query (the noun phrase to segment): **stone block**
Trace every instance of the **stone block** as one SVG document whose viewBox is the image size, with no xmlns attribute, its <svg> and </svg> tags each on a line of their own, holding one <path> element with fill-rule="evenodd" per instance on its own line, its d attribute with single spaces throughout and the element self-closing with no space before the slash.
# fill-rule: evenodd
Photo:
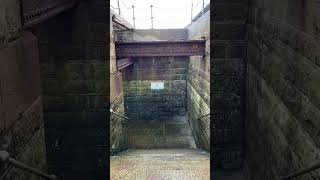
<svg viewBox="0 0 320 180">
<path fill-rule="evenodd" d="M 99 62 L 97 61 L 95 62 L 81 62 L 67 63 L 63 64 L 63 69 L 56 68 L 58 72 L 59 71 L 63 71 L 63 75 L 65 80 L 106 80 L 107 78 L 107 62 L 102 62 L 104 61 Z"/>
<path fill-rule="evenodd" d="M 89 13 L 89 19 L 91 22 L 106 23 L 109 17 L 108 17 L 107 13 L 105 13 L 107 9 L 108 4 L 107 3 L 103 1 L 99 2 L 92 1 L 90 6 Z"/>
<path fill-rule="evenodd" d="M 307 159 L 311 159 L 319 153 L 313 142 L 310 137 L 302 128 L 298 120 L 291 116 L 289 111 L 283 104 L 279 98 L 261 77 L 254 68 L 250 67 L 248 72 L 250 78 L 249 85 L 250 93 L 256 95 L 251 97 L 253 101 L 249 101 L 248 109 L 258 109 L 248 116 L 248 120 L 252 123 L 247 122 L 247 127 L 253 131 L 249 131 L 248 137 L 252 137 L 250 134 L 257 132 L 262 132 L 259 140 L 260 144 L 256 140 L 249 144 L 249 151 L 255 154 L 251 157 L 249 161 L 251 165 L 257 163 L 253 158 L 259 158 L 262 154 L 256 150 L 252 151 L 252 146 L 259 147 L 269 154 L 268 161 L 263 164 L 264 168 L 270 168 L 277 174 L 275 175 L 270 175 L 270 178 L 274 177 L 278 174 L 287 174 L 290 169 L 299 169 L 304 166 L 305 163 L 309 163 Z M 295 150 L 294 156 L 287 148 L 289 146 Z M 260 172 L 258 171 L 252 175 L 256 177 L 260 176 Z M 305 158 L 302 159 L 296 158 L 296 154 L 299 154 Z M 266 100 L 268 101 L 262 101 L 262 99 Z"/>
<path fill-rule="evenodd" d="M 106 54 L 107 47 L 107 43 L 98 43 L 94 44 L 88 44 L 86 45 L 85 54 L 86 54 L 85 58 L 90 59 L 95 59 L 102 60 L 107 59 L 107 52 Z"/>
<path fill-rule="evenodd" d="M 103 95 L 65 95 L 64 98 L 64 110 L 71 110 L 69 111 L 76 110 L 105 110 L 107 106 L 107 100 L 108 100 L 107 96 Z"/>
<path fill-rule="evenodd" d="M 73 60 L 83 59 L 85 56 L 84 51 L 85 53 L 85 50 L 81 44 L 71 44 L 67 43 L 59 45 L 53 43 L 49 43 L 48 50 L 49 48 L 49 57 L 52 56 L 56 61 L 60 61 Z"/>
<path fill-rule="evenodd" d="M 265 44 L 261 44 L 261 46 L 264 46 L 264 49 L 271 49 L 270 46 L 272 45 L 273 54 L 270 56 L 275 56 L 277 60 L 278 68 L 281 68 L 281 71 L 284 76 L 284 78 L 290 82 L 308 97 L 309 97 L 312 102 L 318 107 L 317 99 L 317 89 L 319 89 L 316 84 L 317 79 L 319 71 L 313 65 L 309 60 L 302 56 L 298 53 L 290 49 L 281 43 L 277 42 L 278 41 L 273 41 L 266 39 Z M 265 63 L 268 62 L 265 56 L 261 55 L 260 59 L 264 59 Z M 261 53 L 265 53 L 265 50 L 261 52 Z M 254 57 L 253 60 L 257 60 Z M 262 64 L 259 65 L 262 67 Z M 294 59 L 294 61 L 291 60 Z M 263 48 L 258 48 L 261 49 Z"/>
<path fill-rule="evenodd" d="M 222 46 L 217 46 L 213 47 L 213 57 L 212 57 L 213 59 L 224 58 L 226 57 L 226 47 L 221 45 Z"/>
<path fill-rule="evenodd" d="M 97 110 L 95 111 L 77 111 L 55 112 L 49 112 L 45 113 L 44 117 L 46 122 L 46 129 L 59 130 L 67 130 L 71 128 L 88 128 L 103 129 L 107 128 L 105 123 L 108 112 L 105 110 Z"/>
<path fill-rule="evenodd" d="M 107 93 L 109 87 L 108 82 L 107 84 L 105 80 L 67 80 L 63 82 L 62 87 L 64 92 L 67 93 L 98 93 L 100 94 Z"/>
<path fill-rule="evenodd" d="M 243 81 L 241 77 L 229 77 L 217 76 L 211 80 L 212 82 L 212 91 L 216 92 L 231 93 L 232 93 L 239 96 L 241 95 L 242 87 L 242 83 Z"/>
<path fill-rule="evenodd" d="M 243 65 L 243 63 L 240 58 L 235 60 L 216 60 L 212 62 L 211 63 L 211 67 L 214 76 L 229 76 L 238 77 L 242 75 L 244 70 Z"/>
<path fill-rule="evenodd" d="M 245 24 L 241 22 L 235 22 L 233 23 L 219 23 L 215 24 L 214 32 L 215 36 L 215 40 L 241 40 L 244 38 L 245 34 Z"/>
<path fill-rule="evenodd" d="M 53 59 L 54 58 L 50 56 L 50 54 L 48 44 L 45 44 L 39 43 L 39 59 L 42 63 L 43 60 L 45 62 Z"/>
<path fill-rule="evenodd" d="M 165 126 L 165 130 L 166 134 L 170 135 L 174 134 L 183 135 L 191 135 L 191 132 L 188 126 L 186 125 L 188 124 L 183 125 L 179 124 L 166 124 Z"/>
<path fill-rule="evenodd" d="M 212 102 L 213 102 L 212 107 L 213 107 L 217 109 L 231 109 L 240 107 L 241 100 L 239 95 L 232 94 L 220 93 L 213 93 L 211 94 Z"/>
<path fill-rule="evenodd" d="M 89 23 L 88 27 L 88 31 L 91 33 L 88 33 L 89 37 L 88 36 L 89 42 L 94 43 L 100 42 L 101 43 L 107 43 L 107 38 L 108 32 L 107 30 L 109 29 L 106 23 L 105 22 L 103 23 Z"/>
<path fill-rule="evenodd" d="M 234 46 L 231 45 L 227 47 L 226 50 L 226 58 L 232 59 L 233 58 L 243 58 L 246 54 L 246 47 L 244 46 L 238 46 L 234 45 Z"/>
<path fill-rule="evenodd" d="M 12 1 L 8 0 L 3 0 L 1 3 L 2 5 L 0 9 L 0 13 L 1 11 L 2 13 L 0 20 L 0 49 L 8 45 L 8 43 L 18 38 L 20 34 L 19 35 L 19 30 L 21 27 L 20 5 L 20 2 L 17 0 Z"/>
<path fill-rule="evenodd" d="M 56 78 L 48 78 L 44 79 L 45 78 L 41 79 L 41 84 L 42 88 L 41 90 L 43 94 L 50 95 L 59 95 L 63 93 L 62 82 Z"/>
<path fill-rule="evenodd" d="M 4 108 L 1 113 L 3 117 L 8 124 L 8 127 L 18 119 L 20 113 L 27 109 L 40 94 L 39 63 L 38 53 L 37 48 L 37 39 L 29 32 L 24 32 L 22 37 L 11 44 L 6 48 L 0 49 L 0 69 L 1 83 L 2 101 L 1 103 Z"/>
</svg>

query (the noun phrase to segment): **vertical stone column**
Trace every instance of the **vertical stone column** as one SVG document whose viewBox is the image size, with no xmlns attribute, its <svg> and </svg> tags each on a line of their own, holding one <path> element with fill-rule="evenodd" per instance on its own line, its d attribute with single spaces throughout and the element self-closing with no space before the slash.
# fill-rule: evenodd
<svg viewBox="0 0 320 180">
<path fill-rule="evenodd" d="M 247 72 L 248 82 L 247 95 L 248 114 L 246 126 L 247 133 L 246 142 L 246 152 L 248 165 L 251 171 L 251 179 L 258 179 L 265 180 L 278 178 L 307 167 L 320 156 L 319 126 L 320 106 L 320 52 L 319 36 L 320 16 L 320 2 L 311 0 L 299 1 L 272 0 L 268 1 L 258 0 L 250 0 L 249 7 L 249 14 L 247 27 L 248 33 L 248 65 Z M 320 175 L 319 171 L 313 171 L 295 179 L 319 179 Z"/>
<path fill-rule="evenodd" d="M 114 111 L 120 114 L 124 114 L 124 103 L 122 83 L 122 74 L 121 72 L 117 70 L 116 62 L 115 41 L 116 35 L 114 31 L 113 30 L 112 18 L 110 15 L 110 77 L 110 108 Z M 118 116 L 110 114 L 110 149 L 111 155 L 124 150 L 127 148 L 126 139 L 127 141 L 127 136 L 125 126 L 126 120 Z"/>
<path fill-rule="evenodd" d="M 187 27 L 188 31 L 188 39 L 206 39 L 206 45 L 205 50 L 206 52 L 204 57 L 196 56 L 191 57 L 188 65 L 187 84 L 187 108 L 188 120 L 191 126 L 196 143 L 198 147 L 206 150 L 210 152 L 210 116 L 199 119 L 200 117 L 208 114 L 211 112 L 210 105 L 210 58 L 211 60 L 210 53 L 210 9 L 202 15 L 196 20 L 191 24 Z"/>
<path fill-rule="evenodd" d="M 5 0 L 1 2 L 0 13 L 1 11 L 0 22 L 0 135 L 0 150 L 5 150 L 9 152 L 12 157 L 26 164 L 42 171 L 46 172 L 46 151 L 44 139 L 44 127 L 42 109 L 42 99 L 40 95 L 40 82 L 39 65 L 38 42 L 37 38 L 30 32 L 21 32 L 20 11 L 19 1 L 14 0 L 10 1 Z M 40 179 L 39 177 L 8 165 L 3 165 L 0 169 L 0 179 Z"/>
<path fill-rule="evenodd" d="M 95 0 L 91 1 L 81 1 L 77 7 L 48 20 L 33 29 L 39 38 L 41 70 L 42 93 L 44 97 L 44 113 L 48 164 L 50 173 L 56 174 L 60 179 L 105 179 L 107 176 L 108 150 L 107 145 L 109 136 L 107 127 L 108 121 L 108 90 L 109 86 L 108 79 L 108 72 L 109 66 L 107 57 L 108 51 L 108 15 L 105 10 L 109 5 L 106 0 Z"/>
<path fill-rule="evenodd" d="M 216 132 L 211 133 L 211 137 L 215 138 L 212 150 L 215 158 L 215 166 L 222 169 L 237 168 L 241 167 L 242 161 L 244 157 L 244 139 L 243 137 L 244 133 L 245 107 L 244 99 L 245 97 L 245 80 L 244 75 L 246 55 L 246 18 L 247 0 L 215 0 L 213 6 L 212 14 L 213 14 L 212 24 L 213 32 L 211 39 L 213 55 L 211 63 L 212 70 L 211 85 L 212 111 L 212 119 L 216 129 Z"/>
</svg>

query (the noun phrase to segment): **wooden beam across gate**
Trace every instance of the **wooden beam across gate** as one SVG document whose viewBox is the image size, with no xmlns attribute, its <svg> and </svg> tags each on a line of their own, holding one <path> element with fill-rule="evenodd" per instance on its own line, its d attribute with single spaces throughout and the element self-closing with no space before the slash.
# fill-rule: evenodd
<svg viewBox="0 0 320 180">
<path fill-rule="evenodd" d="M 123 42 L 115 42 L 117 58 L 143 57 L 150 57 L 173 56 L 205 56 L 205 40 L 185 40 L 181 41 L 145 41 Z"/>
</svg>

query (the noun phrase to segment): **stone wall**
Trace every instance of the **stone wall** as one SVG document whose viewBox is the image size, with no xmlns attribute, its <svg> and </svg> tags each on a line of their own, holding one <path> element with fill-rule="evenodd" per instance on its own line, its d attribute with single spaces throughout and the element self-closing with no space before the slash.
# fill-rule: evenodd
<svg viewBox="0 0 320 180">
<path fill-rule="evenodd" d="M 44 22 L 38 26 L 33 28 L 39 40 L 41 68 L 41 79 L 44 108 L 44 118 L 45 122 L 48 168 L 50 172 L 55 174 L 61 179 L 104 179 L 107 175 L 106 166 L 108 159 L 108 150 L 107 146 L 108 140 L 108 93 L 109 84 L 108 72 L 109 65 L 107 60 L 108 14 L 106 14 L 105 9 L 108 5 L 106 1 L 100 0 L 83 1 L 76 7 Z"/>
<path fill-rule="evenodd" d="M 184 57 L 157 57 L 155 58 L 145 58 L 137 59 L 134 65 L 126 69 L 124 79 L 124 83 L 125 103 L 127 115 L 135 119 L 150 119 L 168 118 L 169 116 L 180 115 L 184 115 L 186 111 L 186 76 L 188 59 Z M 164 90 L 151 90 L 150 86 L 152 81 L 164 81 Z"/>
<path fill-rule="evenodd" d="M 248 34 L 249 38 L 248 49 L 248 82 L 247 93 L 248 119 L 246 125 L 247 134 L 246 139 L 248 165 L 251 170 L 251 179 L 276 179 L 280 176 L 285 175 L 310 165 L 315 161 L 319 160 L 320 152 L 319 143 L 320 91 L 320 29 L 320 3 L 316 1 L 280 0 L 250 0 L 249 5 Z M 297 179 L 319 179 L 320 174 L 317 170 L 302 176 Z"/>
<path fill-rule="evenodd" d="M 124 97 L 126 114 L 131 120 L 128 125 L 129 135 L 128 146 L 132 148 L 171 148 L 195 147 L 189 126 L 185 118 L 186 110 L 186 88 L 187 68 L 189 57 L 155 57 L 153 58 L 135 58 L 135 63 L 131 66 L 126 68 L 124 72 Z M 127 34 L 122 33 L 121 40 L 128 39 L 127 41 L 156 40 L 180 40 L 187 39 L 187 29 L 162 29 L 160 30 L 135 30 L 131 37 Z M 164 89 L 160 90 L 151 90 L 151 81 L 162 81 L 164 84 Z"/>
<path fill-rule="evenodd" d="M 2 48 L 7 47 L 8 43 L 12 42 L 14 40 L 19 38 L 20 36 L 19 32 L 21 28 L 20 4 L 21 3 L 17 0 L 4 0 L 1 2 L 2 6 L 0 8 L 1 15 L 0 18 L 0 48 Z"/>
<path fill-rule="evenodd" d="M 117 37 L 117 35 L 113 28 L 111 17 L 110 18 L 110 108 L 119 114 L 125 115 L 124 108 L 124 104 L 122 78 L 122 73 L 117 70 L 116 63 L 116 57 L 115 46 L 114 42 Z M 127 149 L 127 134 L 125 119 L 122 118 L 111 113 L 110 120 L 110 154 L 113 155 L 116 153 Z"/>
<path fill-rule="evenodd" d="M 129 137 L 128 142 L 129 147 L 138 148 L 165 148 L 174 147 L 178 148 L 189 147 L 190 141 L 192 141 L 191 132 L 185 119 L 186 109 L 186 76 L 188 59 L 185 57 L 158 57 L 154 58 L 149 58 L 137 59 L 134 65 L 128 68 L 125 73 L 124 90 L 126 113 L 132 120 L 129 125 Z M 164 84 L 164 90 L 151 90 L 150 86 L 152 81 L 162 81 Z"/>
<path fill-rule="evenodd" d="M 245 117 L 245 83 L 244 74 L 246 55 L 246 18 L 247 0 L 215 0 L 213 6 L 212 14 L 213 14 L 212 22 L 213 32 L 211 36 L 212 51 L 211 72 L 211 79 L 212 119 L 216 130 L 211 135 L 213 139 L 213 153 L 216 158 L 214 162 L 215 167 L 225 169 L 239 168 L 241 166 L 244 155 L 244 143 L 243 139 L 244 130 L 243 126 Z"/>
<path fill-rule="evenodd" d="M 47 171 L 46 154 L 46 150 L 44 140 L 44 127 L 42 109 L 42 98 L 40 94 L 40 78 L 39 69 L 38 42 L 37 38 L 30 32 L 25 31 L 21 32 L 21 25 L 19 1 L 9 1 L 5 0 L 1 2 L 0 13 L 0 81 L 0 150 L 5 150 L 9 152 L 12 158 L 45 172 Z M 15 179 L 41 179 L 31 174 L 8 165 L 1 164 L 0 171 L 0 180 Z"/>
<path fill-rule="evenodd" d="M 197 147 L 205 149 L 210 152 L 210 116 L 199 118 L 210 113 L 210 11 L 207 11 L 206 13 L 194 22 L 187 27 L 188 31 L 188 39 L 206 39 L 206 53 L 204 57 L 200 56 L 191 56 L 188 66 L 187 81 L 187 117 L 190 124 Z"/>
<path fill-rule="evenodd" d="M 131 66 L 125 69 L 124 74 L 124 82 L 125 104 L 127 114 L 134 119 L 156 119 L 171 116 L 184 114 L 186 106 L 185 102 L 186 94 L 186 80 L 188 57 L 157 57 L 153 58 L 134 58 L 135 63 Z M 132 41 L 168 40 L 179 40 L 187 38 L 187 29 L 162 29 L 160 30 L 136 30 L 132 34 L 123 36 L 124 32 L 120 34 L 121 40 Z M 164 90 L 159 91 L 151 90 L 150 86 L 152 81 L 164 81 Z"/>
</svg>

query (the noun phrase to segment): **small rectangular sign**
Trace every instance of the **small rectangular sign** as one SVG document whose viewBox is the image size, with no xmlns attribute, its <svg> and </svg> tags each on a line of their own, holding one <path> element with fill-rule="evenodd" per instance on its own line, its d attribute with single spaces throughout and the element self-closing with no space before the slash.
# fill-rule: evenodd
<svg viewBox="0 0 320 180">
<path fill-rule="evenodd" d="M 155 90 L 159 90 L 164 89 L 164 82 L 160 81 L 155 81 L 151 82 L 151 89 Z"/>
</svg>

